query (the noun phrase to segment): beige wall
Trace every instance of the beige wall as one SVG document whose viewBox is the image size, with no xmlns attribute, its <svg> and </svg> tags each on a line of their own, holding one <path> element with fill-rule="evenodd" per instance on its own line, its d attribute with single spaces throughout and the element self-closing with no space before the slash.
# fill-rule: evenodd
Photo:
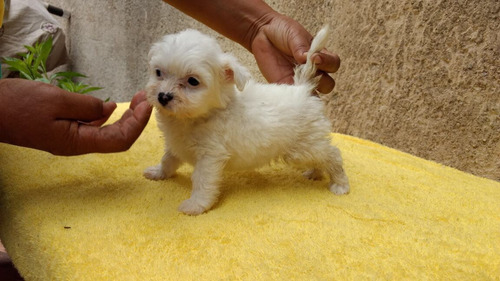
<svg viewBox="0 0 500 281">
<path fill-rule="evenodd" d="M 500 180 L 500 17 L 500 2 L 496 0 L 463 1 L 459 0 L 420 0 L 354 1 L 350 0 L 312 1 L 290 1 L 276 0 L 267 2 L 277 10 L 296 19 L 314 34 L 324 23 L 330 24 L 332 39 L 329 49 L 337 52 L 342 58 L 342 67 L 335 76 L 337 85 L 333 93 L 325 97 L 333 123 L 333 130 L 368 139 L 481 176 Z M 111 97 L 114 101 L 126 101 L 145 84 L 146 57 L 150 44 L 164 34 L 192 27 L 218 36 L 224 49 L 233 52 L 261 79 L 251 55 L 239 46 L 219 36 L 200 24 L 159 1 L 102 1 L 55 0 L 49 1 L 73 12 L 71 20 L 67 27 L 70 44 L 70 55 L 76 69 L 90 76 L 92 83 L 107 88 L 98 94 L 103 98 Z"/>
</svg>

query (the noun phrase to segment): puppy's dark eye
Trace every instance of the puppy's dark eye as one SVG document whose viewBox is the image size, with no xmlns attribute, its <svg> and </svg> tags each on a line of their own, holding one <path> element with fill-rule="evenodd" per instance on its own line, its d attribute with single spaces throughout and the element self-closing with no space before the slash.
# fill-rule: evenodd
<svg viewBox="0 0 500 281">
<path fill-rule="evenodd" d="M 188 81 L 188 83 L 192 86 L 198 86 L 200 83 L 197 79 L 193 77 L 189 77 L 187 81 Z"/>
<path fill-rule="evenodd" d="M 161 77 L 161 70 L 157 69 L 156 68 L 156 73 L 157 77 Z"/>
</svg>

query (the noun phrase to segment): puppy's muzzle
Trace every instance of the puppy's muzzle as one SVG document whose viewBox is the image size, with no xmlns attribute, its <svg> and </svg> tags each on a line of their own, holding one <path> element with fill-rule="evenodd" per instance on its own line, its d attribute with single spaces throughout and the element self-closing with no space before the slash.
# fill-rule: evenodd
<svg viewBox="0 0 500 281">
<path fill-rule="evenodd" d="M 160 104 L 164 106 L 168 104 L 174 97 L 173 93 L 169 92 L 168 93 L 160 92 L 158 95 L 158 100 Z"/>
</svg>

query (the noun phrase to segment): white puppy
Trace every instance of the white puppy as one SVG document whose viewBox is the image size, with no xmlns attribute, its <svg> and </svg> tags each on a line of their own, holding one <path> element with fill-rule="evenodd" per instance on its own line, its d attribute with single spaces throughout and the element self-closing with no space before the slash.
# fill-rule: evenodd
<svg viewBox="0 0 500 281">
<path fill-rule="evenodd" d="M 179 206 L 179 211 L 191 215 L 198 215 L 210 209 L 216 202 L 219 195 L 219 183 L 223 170 L 235 170 L 256 168 L 277 159 L 310 168 L 303 176 L 316 180 L 321 179 L 323 170 L 330 176 L 329 189 L 336 194 L 345 194 L 349 192 L 348 180 L 343 170 L 340 151 L 330 144 L 330 123 L 324 115 L 324 103 L 312 93 L 317 85 L 316 68 L 309 57 L 324 47 L 328 32 L 325 27 L 318 34 L 312 43 L 306 64 L 298 66 L 295 71 L 295 85 L 260 84 L 252 81 L 249 72 L 231 55 L 223 52 L 215 39 L 194 30 L 186 30 L 176 34 L 167 35 L 159 42 L 154 44 L 149 53 L 150 77 L 147 87 L 148 101 L 155 107 L 159 127 L 165 137 L 166 151 L 160 164 L 146 169 L 143 174 L 147 179 L 160 180 L 171 178 L 184 161 L 194 166 L 192 177 L 192 195 Z"/>
</svg>

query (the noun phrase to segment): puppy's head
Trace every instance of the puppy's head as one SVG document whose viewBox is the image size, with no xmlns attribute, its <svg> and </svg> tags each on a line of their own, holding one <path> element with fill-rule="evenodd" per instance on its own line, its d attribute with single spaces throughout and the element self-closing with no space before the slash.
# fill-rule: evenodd
<svg viewBox="0 0 500 281">
<path fill-rule="evenodd" d="M 154 44 L 149 53 L 149 71 L 150 77 L 146 88 L 149 102 L 158 109 L 160 113 L 174 116 L 178 118 L 194 118 L 204 115 L 214 108 L 223 108 L 227 105 L 235 91 L 235 86 L 241 90 L 250 78 L 250 74 L 233 56 L 223 53 L 216 40 L 195 30 L 186 30 L 176 34 L 167 35 L 160 41 Z"/>
</svg>

